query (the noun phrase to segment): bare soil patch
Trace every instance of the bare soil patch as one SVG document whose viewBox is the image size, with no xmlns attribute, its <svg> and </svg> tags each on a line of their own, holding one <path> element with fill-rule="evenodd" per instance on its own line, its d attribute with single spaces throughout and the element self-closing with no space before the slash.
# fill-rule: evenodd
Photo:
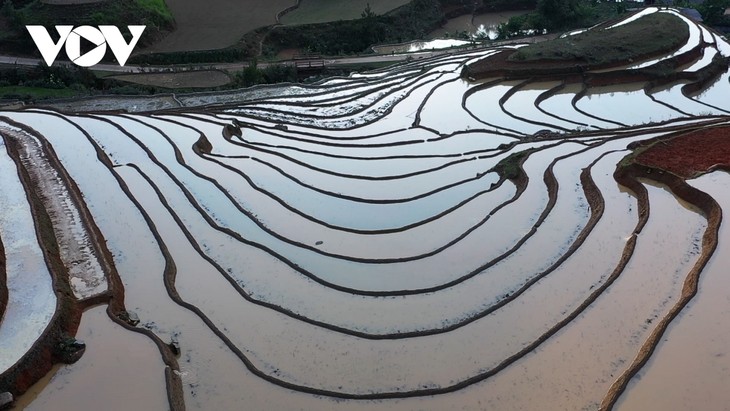
<svg viewBox="0 0 730 411">
<path fill-rule="evenodd" d="M 207 88 L 223 86 L 230 83 L 231 79 L 227 74 L 222 71 L 216 70 L 207 70 L 203 71 L 176 72 L 170 73 L 151 73 L 125 74 L 113 76 L 110 78 L 132 83 L 167 88 Z"/>
<path fill-rule="evenodd" d="M 730 168 L 730 126 L 708 128 L 692 132 L 667 140 L 658 141 L 648 146 L 636 156 L 635 161 L 644 165 L 665 170 L 684 178 L 691 178 L 717 167 Z"/>
</svg>

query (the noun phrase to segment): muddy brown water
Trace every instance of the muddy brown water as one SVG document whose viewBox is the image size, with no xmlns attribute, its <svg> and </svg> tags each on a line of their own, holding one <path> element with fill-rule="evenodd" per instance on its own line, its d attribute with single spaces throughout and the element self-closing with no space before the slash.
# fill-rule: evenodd
<svg viewBox="0 0 730 411">
<path fill-rule="evenodd" d="M 80 360 L 74 365 L 58 367 L 47 382 L 47 387 L 36 394 L 34 398 L 30 395 L 21 399 L 15 408 L 30 410 L 90 410 L 95 409 L 118 410 L 138 409 L 155 410 L 163 410 L 169 408 L 163 375 L 165 366 L 160 358 L 158 349 L 148 338 L 140 334 L 131 333 L 110 320 L 106 312 L 106 306 L 97 306 L 84 312 L 76 337 L 86 343 L 86 351 Z"/>
<path fill-rule="evenodd" d="M 556 83 L 538 83 L 521 89 L 500 108 L 498 100 L 520 83 L 501 83 L 462 98 L 475 85 L 457 79 L 460 68 L 480 55 L 471 51 L 432 62 L 430 76 L 411 82 L 388 101 L 378 98 L 374 84 L 395 87 L 388 75 L 373 73 L 332 83 L 337 94 L 327 98 L 319 90 L 298 88 L 287 95 L 237 107 L 208 108 L 206 112 L 141 115 L 63 115 L 31 110 L 1 113 L 31 126 L 47 139 L 78 186 L 111 251 L 125 291 L 125 306 L 142 320 L 138 326 L 180 346 L 179 372 L 186 409 L 340 410 L 596 409 L 618 376 L 625 372 L 656 325 L 677 303 L 684 279 L 699 257 L 706 220 L 695 208 L 676 199 L 665 187 L 642 179 L 650 205 L 649 220 L 638 233 L 638 197 L 615 182 L 613 174 L 631 142 L 665 134 L 669 126 L 651 124 L 632 134 L 622 130 L 567 136 L 566 140 L 529 137 L 542 127 L 519 118 L 552 121 L 531 102 Z M 20 403 L 30 409 L 94 409 L 108 402 L 138 409 L 167 409 L 163 362 L 152 340 L 115 325 L 100 305 L 84 313 L 78 337 L 87 342 L 87 353 L 76 366 L 58 367 Z M 707 361 L 725 341 L 718 324 L 724 311 L 706 314 L 721 306 L 722 286 L 703 304 L 703 291 L 666 334 L 653 359 L 631 383 L 620 406 L 662 409 L 665 405 L 650 398 L 679 380 L 665 377 L 667 369 L 685 368 L 680 359 L 695 332 L 718 336 L 697 348 L 698 363 L 681 378 L 692 379 L 704 371 L 723 382 L 721 371 Z M 651 101 L 640 86 L 592 89 L 577 105 L 593 115 L 640 125 L 671 109 Z M 610 128 L 615 126 L 576 111 L 570 102 L 578 88 L 568 88 L 544 101 L 539 107 L 564 119 Z M 513 153 L 526 153 L 520 179 L 500 182 L 492 167 Z M 728 182 L 715 175 L 692 182 L 719 198 Z M 701 105 L 669 87 L 657 97 L 685 108 Z M 675 391 L 676 403 L 700 403 L 699 394 L 718 392 L 708 383 L 707 390 Z M 226 140 L 220 132 L 234 118 L 244 123 L 241 136 Z M 202 133 L 213 146 L 209 154 L 193 150 Z M 702 119 L 681 119 L 672 127 L 695 127 Z M 706 277 L 723 266 L 721 254 L 716 254 Z M 715 83 L 706 94 L 719 96 L 728 83 Z M 124 403 L 116 399 L 131 390 L 137 394 Z M 347 83 L 361 95 L 347 98 Z M 341 119 L 313 120 L 337 112 Z M 407 68 L 404 77 L 424 74 Z"/>
<path fill-rule="evenodd" d="M 728 262 L 728 227 L 725 222 L 721 227 L 719 248 L 701 277 L 699 289 L 695 302 L 691 302 L 670 327 L 648 364 L 632 379 L 626 392 L 617 404 L 616 410 L 677 409 L 691 409 L 699 407 L 718 410 L 725 409 L 730 401 L 730 396 L 725 388 L 730 380 L 730 359 L 728 351 L 730 339 L 726 332 L 730 310 L 730 300 L 726 291 L 728 287 L 727 270 Z M 688 181 L 691 185 L 712 195 L 726 211 L 730 205 L 728 190 L 730 186 L 730 177 L 727 173 L 719 171 Z"/>
</svg>

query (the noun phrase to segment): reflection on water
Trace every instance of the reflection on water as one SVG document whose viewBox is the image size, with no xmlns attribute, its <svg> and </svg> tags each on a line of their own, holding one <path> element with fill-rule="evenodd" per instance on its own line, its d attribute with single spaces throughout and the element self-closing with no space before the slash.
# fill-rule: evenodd
<svg viewBox="0 0 730 411">
<path fill-rule="evenodd" d="M 729 327 L 730 303 L 727 292 L 728 282 L 726 271 L 729 261 L 728 226 L 724 223 L 720 229 L 719 247 L 700 279 L 698 295 L 670 326 L 665 336 L 647 365 L 632 380 L 617 406 L 617 410 L 650 410 L 683 409 L 724 409 L 730 401 L 726 388 L 730 382 L 730 358 L 728 351 L 730 339 L 726 331 Z M 727 173 L 718 171 L 690 181 L 691 185 L 713 196 L 724 210 L 730 209 L 730 199 L 729 195 L 730 177 Z"/>
<path fill-rule="evenodd" d="M 632 142 L 708 125 L 708 120 L 684 116 L 700 112 L 705 98 L 719 105 L 728 80 L 710 85 L 706 94 L 692 100 L 682 95 L 683 82 L 656 89 L 640 84 L 587 88 L 585 96 L 572 103 L 584 86 L 552 81 L 500 80 L 477 83 L 461 80 L 462 68 L 496 51 L 472 49 L 308 86 L 294 86 L 282 94 L 262 92 L 259 100 L 154 114 L 62 114 L 32 109 L 1 114 L 31 126 L 47 141 L 79 189 L 112 254 L 123 285 L 125 306 L 140 318 L 140 326 L 167 342 L 178 341 L 181 384 L 186 409 L 317 410 L 596 409 L 619 374 L 625 372 L 658 322 L 675 304 L 686 275 L 699 257 L 706 220 L 664 188 L 642 179 L 650 205 L 647 225 L 640 227 L 639 197 L 617 184 L 612 175 Z M 155 346 L 143 336 L 122 330 L 98 307 L 84 313 L 78 337 L 87 343 L 87 353 L 77 365 L 59 368 L 29 408 L 96 409 L 112 403 L 135 409 L 167 409 L 164 368 Z M 3 203 L 26 211 L 2 222 L 6 252 L 13 232 L 29 244 L 35 239 L 33 223 L 9 158 L 5 159 Z M 640 377 L 651 383 L 632 382 L 625 404 L 665 389 L 656 364 L 684 368 L 667 342 Z M 718 178 L 694 182 L 718 197 L 726 182 Z M 683 331 L 676 344 L 698 333 L 721 336 L 721 326 L 712 331 Z M 718 345 L 709 343 L 696 351 L 703 358 L 716 354 Z M 678 401 L 700 401 L 677 389 Z M 667 119 L 680 119 L 668 125 L 645 125 Z M 681 316 L 676 329 L 691 321 Z M 697 370 L 713 367 L 701 361 Z"/>
<path fill-rule="evenodd" d="M 84 312 L 76 338 L 86 342 L 86 351 L 80 360 L 72 366 L 60 366 L 48 383 L 48 388 L 39 393 L 32 403 L 28 404 L 24 409 L 29 410 L 93 410 L 97 409 L 112 410 L 163 410 L 168 408 L 168 403 L 164 375 L 165 366 L 160 358 L 158 349 L 152 342 L 141 334 L 131 333 L 111 321 L 106 312 L 106 306 L 98 306 Z"/>
<path fill-rule="evenodd" d="M 3 259 L 1 268 L 5 271 L 2 286 L 7 288 L 7 300 L 0 315 L 0 338 L 2 355 L 0 355 L 0 373 L 19 361 L 46 329 L 56 308 L 56 296 L 53 289 L 52 277 L 46 266 L 43 253 L 37 241 L 32 212 L 19 177 L 16 165 L 9 155 L 5 143 L 0 143 L 0 173 L 3 177 L 0 181 L 0 207 L 3 211 L 0 215 L 0 233 L 5 255 Z"/>
<path fill-rule="evenodd" d="M 412 53 L 422 51 L 437 50 L 470 45 L 474 45 L 475 43 L 471 41 L 455 39 L 433 39 L 435 40 L 423 41 L 416 41 L 395 45 L 386 45 L 374 46 L 373 49 L 376 53 L 382 54 L 403 53 Z"/>
</svg>

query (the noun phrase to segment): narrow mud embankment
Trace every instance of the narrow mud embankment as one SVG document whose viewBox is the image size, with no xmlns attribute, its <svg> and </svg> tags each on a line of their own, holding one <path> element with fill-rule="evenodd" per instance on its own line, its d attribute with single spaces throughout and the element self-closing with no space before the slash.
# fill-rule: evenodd
<svg viewBox="0 0 730 411">
<path fill-rule="evenodd" d="M 36 230 L 36 235 L 45 259 L 48 269 L 52 276 L 53 288 L 57 299 L 56 310 L 46 329 L 40 337 L 18 362 L 0 374 L 0 392 L 10 392 L 16 396 L 22 394 L 32 385 L 50 371 L 54 364 L 62 361 L 62 353 L 59 348 L 61 341 L 76 334 L 83 308 L 73 295 L 67 270 L 60 257 L 58 243 L 53 233 L 52 220 L 44 206 L 37 188 L 33 185 L 31 175 L 22 164 L 20 154 L 21 148 L 17 140 L 11 138 L 3 131 L 2 137 L 10 155 L 16 165 L 20 179 L 29 201 Z"/>
<path fill-rule="evenodd" d="M 109 304 L 108 311 L 112 320 L 130 330 L 142 333 L 155 340 L 167 363 L 177 370 L 176 361 L 167 344 L 158 339 L 149 331 L 134 327 L 121 319 L 126 311 L 124 307 L 124 289 L 103 236 L 82 200 L 82 194 L 70 178 L 51 148 L 40 135 L 26 126 L 4 119 L 12 128 L 3 129 L 1 134 L 11 157 L 15 162 L 31 206 L 36 227 L 37 237 L 52 276 L 57 302 L 56 311 L 43 335 L 36 341 L 22 359 L 0 375 L 0 392 L 7 391 L 18 397 L 51 370 L 54 364 L 75 361 L 83 354 L 83 348 L 79 352 L 69 353 L 65 348 L 76 333 L 83 311 L 98 304 Z M 181 399 L 179 378 L 168 367 L 166 371 L 171 409 L 178 410 L 185 409 Z M 0 292 L 1 308 L 7 300 L 7 290 L 4 286 Z"/>
<path fill-rule="evenodd" d="M 706 128 L 668 139 L 658 138 L 634 145 L 639 152 L 630 156 L 617 168 L 614 176 L 619 183 L 634 191 L 639 200 L 639 215 L 644 218 L 648 217 L 649 207 L 645 189 L 639 179 L 647 179 L 664 185 L 680 199 L 698 208 L 707 220 L 708 224 L 702 237 L 701 254 L 696 262 L 685 278 L 680 298 L 664 317 L 660 318 L 652 332 L 642 345 L 634 360 L 613 384 L 601 403 L 600 410 L 611 410 L 631 379 L 647 362 L 656 348 L 670 324 L 697 293 L 700 275 L 717 248 L 719 230 L 722 219 L 722 210 L 717 202 L 709 195 L 687 184 L 685 179 L 717 169 L 729 170 L 730 157 L 729 144 L 726 136 L 728 128 L 726 127 Z"/>
</svg>

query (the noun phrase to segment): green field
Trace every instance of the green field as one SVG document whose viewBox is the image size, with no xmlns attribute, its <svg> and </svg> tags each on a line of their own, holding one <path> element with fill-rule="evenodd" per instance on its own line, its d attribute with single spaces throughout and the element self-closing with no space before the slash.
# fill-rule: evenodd
<svg viewBox="0 0 730 411">
<path fill-rule="evenodd" d="M 80 94 L 78 91 L 68 88 L 59 88 L 61 89 L 53 88 L 35 87 L 17 86 L 2 86 L 0 89 L 0 97 L 5 98 L 24 98 L 29 97 L 33 99 L 62 98 L 74 97 Z"/>
<path fill-rule="evenodd" d="M 302 24 L 321 23 L 340 20 L 350 20 L 360 18 L 369 3 L 372 12 L 379 15 L 386 13 L 409 2 L 411 0 L 353 0 L 349 1 L 331 0 L 302 0 L 298 8 L 282 16 L 281 23 L 286 24 Z"/>
<path fill-rule="evenodd" d="M 677 17 L 664 13 L 654 13 L 622 26 L 618 29 L 606 30 L 600 29 L 588 31 L 577 35 L 539 43 L 521 48 L 509 58 L 514 61 L 557 60 L 579 60 L 593 65 L 624 61 L 626 62 L 635 57 L 674 49 L 684 44 L 689 35 L 688 26 Z"/>
</svg>

